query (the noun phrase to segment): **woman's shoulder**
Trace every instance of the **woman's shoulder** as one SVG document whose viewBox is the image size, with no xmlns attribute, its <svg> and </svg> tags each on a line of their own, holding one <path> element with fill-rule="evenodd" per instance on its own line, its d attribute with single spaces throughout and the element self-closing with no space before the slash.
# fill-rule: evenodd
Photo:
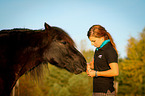
<svg viewBox="0 0 145 96">
<path fill-rule="evenodd" d="M 109 63 L 116 62 L 118 62 L 118 55 L 116 51 L 110 43 L 107 48 L 104 50 L 105 56 Z"/>
<path fill-rule="evenodd" d="M 105 51 L 106 54 L 117 54 L 116 50 L 115 50 L 111 44 L 112 43 L 108 43 L 104 51 Z"/>
</svg>

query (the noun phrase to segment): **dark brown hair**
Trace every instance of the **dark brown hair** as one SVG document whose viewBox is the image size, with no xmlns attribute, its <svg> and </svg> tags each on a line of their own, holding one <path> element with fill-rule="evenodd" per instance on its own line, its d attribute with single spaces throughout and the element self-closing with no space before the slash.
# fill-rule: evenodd
<svg viewBox="0 0 145 96">
<path fill-rule="evenodd" d="M 116 51 L 117 52 L 116 46 L 114 42 L 112 37 L 109 32 L 107 32 L 105 28 L 100 25 L 93 25 L 89 30 L 87 34 L 88 38 L 91 36 L 99 38 L 104 36 L 104 38 L 105 40 L 110 39 L 111 44 Z"/>
</svg>

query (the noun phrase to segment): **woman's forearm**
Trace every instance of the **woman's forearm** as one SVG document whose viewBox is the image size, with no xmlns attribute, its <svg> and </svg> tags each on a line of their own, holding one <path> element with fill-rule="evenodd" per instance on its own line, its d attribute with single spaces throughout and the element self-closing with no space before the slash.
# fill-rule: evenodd
<svg viewBox="0 0 145 96">
<path fill-rule="evenodd" d="M 106 71 L 97 71 L 97 76 L 102 76 L 107 77 L 118 76 L 119 74 L 118 64 L 116 63 L 112 63 L 108 65 L 110 65 L 110 67 L 112 68 Z"/>
<path fill-rule="evenodd" d="M 118 76 L 119 74 L 119 72 L 114 72 L 114 71 L 110 69 L 111 70 L 103 71 L 97 71 L 97 76 L 102 76 L 107 77 Z"/>
</svg>

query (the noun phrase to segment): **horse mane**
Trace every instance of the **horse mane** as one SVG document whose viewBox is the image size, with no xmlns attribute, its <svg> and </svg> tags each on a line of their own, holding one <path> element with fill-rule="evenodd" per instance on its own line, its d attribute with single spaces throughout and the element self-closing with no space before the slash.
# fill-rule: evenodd
<svg viewBox="0 0 145 96">
<path fill-rule="evenodd" d="M 72 39 L 67 32 L 66 32 L 62 29 L 58 27 L 51 27 L 55 30 L 52 34 L 54 35 L 52 36 L 57 36 L 57 37 L 62 39 L 69 43 L 71 46 L 75 46 L 76 48 L 76 45 Z M 1 36 L 8 35 L 10 35 L 7 33 L 18 32 L 40 32 L 45 31 L 43 29 L 35 30 L 24 28 L 13 28 L 15 29 L 12 29 L 8 30 L 10 29 L 6 30 L 1 30 L 0 32 Z"/>
<path fill-rule="evenodd" d="M 0 34 L 3 35 L 1 34 L 10 35 L 7 33 L 20 32 L 42 32 L 43 30 L 42 29 L 36 30 L 34 30 L 26 28 L 16 28 L 12 29 L 5 29 L 7 30 L 3 29 L 5 30 L 0 30 Z"/>
<path fill-rule="evenodd" d="M 66 32 L 62 29 L 58 27 L 53 27 L 54 30 L 56 30 L 52 33 L 56 35 L 55 36 L 59 37 L 66 41 L 67 42 L 72 46 L 75 46 L 76 48 L 76 45 L 72 39 L 67 32 Z"/>
</svg>

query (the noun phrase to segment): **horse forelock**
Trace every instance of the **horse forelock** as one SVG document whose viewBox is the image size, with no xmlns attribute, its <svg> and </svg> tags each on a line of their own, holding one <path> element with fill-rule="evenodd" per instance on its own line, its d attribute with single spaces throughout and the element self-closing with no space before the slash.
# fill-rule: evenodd
<svg viewBox="0 0 145 96">
<path fill-rule="evenodd" d="M 72 46 L 76 46 L 76 45 L 73 40 L 69 35 L 69 34 L 62 29 L 57 27 L 53 27 L 55 31 L 54 34 L 56 32 L 56 34 L 54 35 L 56 35 L 61 38 L 65 41 L 67 42 Z"/>
</svg>

